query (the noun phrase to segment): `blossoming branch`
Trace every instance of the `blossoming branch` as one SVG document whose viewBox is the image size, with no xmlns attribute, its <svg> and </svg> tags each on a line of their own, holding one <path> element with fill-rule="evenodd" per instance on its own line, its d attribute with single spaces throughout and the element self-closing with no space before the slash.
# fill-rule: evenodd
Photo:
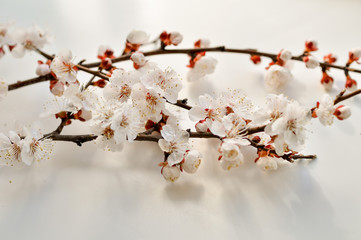
<svg viewBox="0 0 361 240">
<path fill-rule="evenodd" d="M 164 154 L 164 158 L 159 160 L 162 174 L 165 179 L 172 182 L 176 181 L 182 172 L 195 173 L 200 165 L 202 156 L 188 141 L 192 138 L 212 138 L 219 139 L 218 158 L 221 167 L 226 170 L 241 166 L 245 160 L 242 152 L 247 148 L 256 148 L 258 157 L 253 160 L 259 168 L 265 171 L 274 170 L 286 163 L 291 163 L 298 159 L 314 159 L 316 155 L 304 155 L 300 153 L 305 145 L 307 124 L 314 118 L 318 118 L 323 125 L 332 125 L 334 119 L 343 120 L 351 117 L 350 107 L 338 104 L 361 93 L 356 81 L 350 77 L 349 72 L 361 73 L 361 71 L 350 67 L 361 58 L 361 49 L 350 50 L 348 61 L 343 65 L 335 65 L 337 58 L 333 53 L 326 54 L 321 63 L 312 53 L 318 49 L 317 41 L 306 41 L 302 54 L 294 55 L 288 50 L 283 49 L 277 54 L 261 52 L 255 49 L 234 49 L 223 46 L 211 47 L 209 39 L 196 40 L 193 48 L 168 48 L 180 45 L 184 37 L 178 32 L 162 32 L 154 41 L 149 41 L 149 35 L 142 31 L 133 31 L 128 34 L 122 54 L 118 57 L 110 46 L 100 46 L 97 55 L 98 61 L 90 63 L 84 60 L 76 63 L 70 50 L 62 50 L 54 56 L 41 50 L 50 40 L 50 34 L 36 25 L 27 29 L 18 28 L 10 32 L 11 24 L 1 24 L 0 29 L 0 57 L 7 53 L 19 58 L 32 50 L 46 59 L 39 60 L 35 72 L 38 76 L 10 84 L 6 80 L 0 79 L 0 95 L 2 100 L 10 91 L 36 83 L 48 82 L 50 94 L 54 95 L 54 99 L 47 107 L 47 111 L 44 116 L 61 120 L 59 126 L 53 131 L 45 134 L 31 128 L 25 128 L 5 134 L 0 132 L 0 163 L 7 166 L 28 165 L 49 157 L 55 140 L 73 142 L 80 146 L 86 142 L 93 141 L 101 148 L 113 151 L 121 151 L 126 143 L 137 141 L 148 141 L 157 143 Z M 238 89 L 222 92 L 214 96 L 206 94 L 199 96 L 199 103 L 194 106 L 189 106 L 186 99 L 179 99 L 178 95 L 184 84 L 182 79 L 171 67 L 161 69 L 147 57 L 155 55 L 178 54 L 188 54 L 189 62 L 184 64 L 190 69 L 187 76 L 188 81 L 199 81 L 215 71 L 217 59 L 207 56 L 207 52 L 225 52 L 249 55 L 253 64 L 259 64 L 263 57 L 271 60 L 266 69 L 265 86 L 272 94 L 268 95 L 266 104 L 260 107 L 254 106 L 251 99 Z M 334 80 L 328 73 L 330 68 L 342 70 L 345 74 L 345 88 L 335 98 L 327 94 L 313 106 L 301 106 L 298 102 L 280 94 L 293 77 L 287 65 L 290 61 L 304 62 L 306 68 L 320 68 L 322 74 L 321 83 L 327 92 L 332 89 Z M 62 135 L 63 128 L 69 125 L 74 121 L 79 121 L 89 125 L 90 134 L 80 135 Z M 182 129 L 181 119 L 170 105 L 183 109 L 194 124 L 193 129 Z M 117 68 L 116 63 L 129 60 L 133 62 L 133 69 Z M 85 81 L 78 78 L 79 70 L 87 73 L 92 76 Z M 150 51 L 142 51 L 142 46 L 152 44 L 156 47 Z"/>
</svg>

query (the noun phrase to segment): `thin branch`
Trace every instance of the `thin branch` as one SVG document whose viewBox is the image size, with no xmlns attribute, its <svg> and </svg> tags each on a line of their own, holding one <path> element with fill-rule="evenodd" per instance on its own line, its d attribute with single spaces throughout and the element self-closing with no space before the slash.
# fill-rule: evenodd
<svg viewBox="0 0 361 240">
<path fill-rule="evenodd" d="M 89 69 L 89 68 L 82 65 L 76 65 L 76 66 L 78 69 L 91 74 L 95 76 L 97 76 L 103 79 L 108 80 L 109 80 L 109 77 L 103 74 L 98 71 L 96 71 Z"/>
<path fill-rule="evenodd" d="M 189 105 L 187 105 L 187 103 L 188 99 L 177 100 L 177 102 L 175 103 L 169 102 L 166 98 L 166 102 L 173 105 L 183 108 L 187 110 L 189 110 L 193 107 Z"/>
<path fill-rule="evenodd" d="M 191 54 L 199 52 L 223 52 L 244 54 L 253 55 L 257 55 L 270 58 L 276 60 L 277 54 L 268 53 L 264 52 L 257 51 L 256 49 L 237 49 L 227 48 L 223 46 L 218 47 L 206 48 L 199 48 L 177 49 L 161 49 L 145 52 L 142 53 L 146 56 L 160 55 L 171 54 Z M 95 62 L 86 64 L 82 64 L 82 60 L 77 66 L 79 70 L 86 72 L 99 77 L 106 80 L 109 80 L 109 77 L 97 71 L 92 70 L 88 68 L 98 67 L 102 62 Z M 320 68 L 332 68 L 339 69 L 344 71 L 361 73 L 361 70 L 351 68 L 348 66 L 343 66 L 335 65 L 327 63 L 320 63 Z M 113 63 L 125 61 L 130 59 L 131 54 L 127 54 L 111 60 Z M 52 59 L 55 57 L 46 53 L 39 49 L 35 49 L 36 52 L 48 59 Z M 302 58 L 303 54 L 299 56 L 293 56 L 292 59 L 298 61 L 303 61 Z M 36 81 L 34 82 L 30 82 L 19 87 L 33 84 L 42 81 Z M 16 85 L 16 83 L 8 86 Z M 17 86 L 13 89 L 18 88 Z"/>
<path fill-rule="evenodd" d="M 224 46 L 218 46 L 220 47 L 204 48 L 198 48 L 176 49 L 163 49 L 165 50 L 160 49 L 151 51 L 143 52 L 144 56 L 162 55 L 169 54 L 190 54 L 200 52 L 222 52 L 235 53 L 251 55 L 256 55 L 270 58 L 274 60 L 276 59 L 278 54 L 275 54 L 257 51 L 257 49 L 239 49 L 227 48 Z M 320 67 L 332 68 L 339 69 L 345 71 L 361 73 L 361 70 L 351 68 L 347 66 L 343 66 L 320 62 Z M 130 59 L 131 54 L 127 54 L 117 58 L 112 59 L 113 63 L 125 61 Z M 94 62 L 81 65 L 89 68 L 98 67 L 102 62 Z M 293 56 L 291 60 L 303 61 L 302 57 L 303 55 L 298 56 Z"/>
<path fill-rule="evenodd" d="M 44 57 L 48 59 L 53 60 L 54 58 L 54 56 L 46 53 L 41 50 L 37 48 L 35 48 L 36 53 L 37 52 Z"/>
<path fill-rule="evenodd" d="M 83 60 L 78 63 L 80 64 L 75 65 L 79 70 L 89 73 L 95 76 L 97 76 L 106 80 L 109 80 L 109 77 L 103 74 L 98 71 L 95 71 L 90 69 L 84 65 L 81 65 L 81 64 L 83 61 Z M 54 58 L 54 56 L 50 55 L 39 49 L 35 48 L 36 53 L 37 52 L 44 57 L 48 59 L 53 60 Z"/>
<path fill-rule="evenodd" d="M 94 74 L 89 81 L 85 84 L 82 90 L 85 90 L 86 89 L 91 85 L 93 80 L 94 80 L 96 76 Z"/>
<path fill-rule="evenodd" d="M 83 143 L 95 140 L 97 136 L 92 134 L 82 135 L 66 135 L 54 134 L 56 135 L 51 135 L 47 137 L 55 141 L 64 141 L 73 142 L 77 144 L 78 146 L 82 146 Z M 315 159 L 317 155 L 305 155 L 299 154 L 295 155 L 291 154 L 285 154 L 281 156 L 280 157 L 290 162 L 293 162 L 293 160 L 302 159 Z M 135 139 L 135 141 L 145 141 L 158 142 L 163 137 L 160 135 L 151 135 L 139 134 Z M 190 136 L 188 137 L 193 138 L 215 138 L 220 139 L 220 137 L 211 133 L 210 133 L 189 132 Z M 258 149 L 263 149 L 266 147 L 263 145 L 258 145 L 252 141 L 250 139 L 251 145 L 249 146 L 252 146 Z"/>
<path fill-rule="evenodd" d="M 355 90 L 355 91 L 345 95 L 344 96 L 345 90 L 341 91 L 339 95 L 337 95 L 334 101 L 334 105 L 338 104 L 340 102 L 350 98 L 357 95 L 361 93 L 361 89 L 357 89 L 359 90 Z"/>
<path fill-rule="evenodd" d="M 16 89 L 30 85 L 46 81 L 50 80 L 48 75 L 45 76 L 41 76 L 34 78 L 26 80 L 20 81 L 18 81 L 15 83 L 8 85 L 8 91 L 16 90 Z"/>
<path fill-rule="evenodd" d="M 315 155 L 304 155 L 301 154 L 297 155 L 293 155 L 292 158 L 295 159 L 311 159 L 313 160 L 317 158 L 317 156 Z"/>
</svg>

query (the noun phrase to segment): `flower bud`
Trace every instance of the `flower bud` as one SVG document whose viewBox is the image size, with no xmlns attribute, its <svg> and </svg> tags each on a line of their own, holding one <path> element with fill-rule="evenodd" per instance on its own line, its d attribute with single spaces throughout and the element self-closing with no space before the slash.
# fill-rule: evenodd
<svg viewBox="0 0 361 240">
<path fill-rule="evenodd" d="M 101 60 L 101 63 L 99 67 L 103 69 L 111 69 L 112 65 L 112 61 L 111 58 L 105 57 Z"/>
<path fill-rule="evenodd" d="M 172 182 L 174 182 L 179 178 L 180 174 L 180 169 L 176 166 L 170 167 L 172 166 L 167 165 L 162 168 L 161 172 L 165 180 Z"/>
<path fill-rule="evenodd" d="M 235 168 L 240 166 L 243 162 L 244 161 L 244 157 L 240 150 L 240 148 L 236 145 L 231 143 L 223 142 L 221 146 L 220 151 L 222 155 L 221 161 L 221 165 L 224 170 L 230 170 L 231 168 Z"/>
<path fill-rule="evenodd" d="M 64 83 L 60 81 L 56 80 L 51 80 L 50 83 L 50 89 L 51 93 L 55 95 L 56 96 L 62 96 L 64 92 L 65 88 L 64 90 Z"/>
<path fill-rule="evenodd" d="M 258 55 L 251 55 L 250 57 L 251 61 L 255 64 L 259 64 L 261 61 L 261 57 Z"/>
<path fill-rule="evenodd" d="M 352 54 L 355 59 L 358 60 L 361 56 L 361 48 L 355 48 L 351 50 L 350 53 L 351 54 Z"/>
<path fill-rule="evenodd" d="M 85 110 L 83 107 L 82 109 L 78 111 L 78 112 L 74 114 L 74 118 L 84 122 L 85 121 L 91 120 L 92 116 L 92 112 L 89 110 Z"/>
<path fill-rule="evenodd" d="M 129 33 L 127 37 L 127 41 L 132 44 L 143 44 L 147 42 L 149 38 L 149 36 L 143 31 L 139 31 L 133 30 L 133 31 Z"/>
<path fill-rule="evenodd" d="M 107 81 L 103 79 L 99 79 L 99 80 L 93 82 L 92 85 L 95 86 L 100 87 L 98 88 L 103 88 L 107 85 Z"/>
<path fill-rule="evenodd" d="M 280 59 L 285 62 L 289 61 L 292 57 L 292 53 L 288 50 L 282 50 L 280 53 Z"/>
<path fill-rule="evenodd" d="M 187 153 L 184 160 L 184 161 L 181 166 L 184 171 L 191 174 L 196 172 L 198 168 L 201 163 L 201 155 L 198 151 L 192 150 L 188 152 Z"/>
<path fill-rule="evenodd" d="M 272 65 L 268 70 L 265 75 L 265 83 L 268 90 L 273 92 L 277 92 L 283 89 L 286 84 L 291 80 L 292 80 L 292 75 L 288 69 L 278 65 Z"/>
<path fill-rule="evenodd" d="M 208 126 L 206 123 L 206 120 L 200 120 L 200 121 L 196 123 L 195 128 L 197 132 L 207 132 L 209 131 Z"/>
<path fill-rule="evenodd" d="M 265 171 L 270 170 L 277 170 L 278 166 L 276 161 L 274 157 L 266 156 L 262 157 L 260 157 L 256 162 L 257 166 L 261 169 Z"/>
<path fill-rule="evenodd" d="M 309 40 L 305 42 L 305 50 L 306 52 L 317 51 L 318 49 L 317 44 L 318 46 L 317 41 L 313 40 Z"/>
<path fill-rule="evenodd" d="M 36 74 L 39 76 L 43 76 L 47 75 L 51 72 L 50 67 L 48 64 L 39 64 L 36 69 Z"/>
<path fill-rule="evenodd" d="M 350 91 L 354 91 L 357 90 L 357 82 L 349 76 L 348 76 L 345 84 L 345 88 Z"/>
<path fill-rule="evenodd" d="M 114 54 L 114 50 L 110 47 L 106 45 L 101 45 L 100 47 L 99 45 L 98 52 L 98 58 L 101 59 L 105 57 L 112 58 L 116 57 L 112 54 Z"/>
<path fill-rule="evenodd" d="M 340 120 L 344 120 L 350 117 L 351 115 L 351 108 L 348 106 L 341 105 L 337 107 L 334 113 L 335 116 Z"/>
<path fill-rule="evenodd" d="M 170 40 L 171 44 L 175 45 L 176 46 L 182 42 L 183 38 L 183 36 L 178 32 L 171 32 L 170 35 Z"/>
<path fill-rule="evenodd" d="M 321 80 L 321 83 L 326 91 L 330 91 L 332 88 L 334 81 L 332 77 L 330 76 L 325 72 L 323 72 L 323 76 Z"/>
<path fill-rule="evenodd" d="M 200 39 L 194 43 L 194 47 L 197 48 L 208 48 L 210 45 L 210 40 L 208 39 Z"/>
<path fill-rule="evenodd" d="M 139 52 L 135 52 L 130 56 L 132 57 L 130 57 L 133 62 L 139 66 L 144 66 L 146 62 L 145 55 L 144 57 L 143 53 Z"/>
<path fill-rule="evenodd" d="M 337 58 L 337 56 L 331 53 L 327 54 L 329 55 L 325 55 L 323 59 L 324 59 L 324 61 L 331 64 L 336 62 Z"/>
<path fill-rule="evenodd" d="M 319 66 L 319 62 L 318 61 L 315 57 L 311 56 L 307 56 L 303 58 L 303 60 L 305 63 L 307 68 L 313 69 Z"/>
</svg>

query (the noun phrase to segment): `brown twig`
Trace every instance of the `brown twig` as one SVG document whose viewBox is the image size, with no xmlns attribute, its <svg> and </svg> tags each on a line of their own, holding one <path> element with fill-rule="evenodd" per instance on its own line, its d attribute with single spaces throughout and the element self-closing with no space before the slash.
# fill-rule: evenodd
<svg viewBox="0 0 361 240">
<path fill-rule="evenodd" d="M 82 146 L 83 143 L 95 140 L 97 136 L 92 134 L 80 135 L 65 135 L 56 134 L 52 135 L 49 135 L 48 138 L 53 140 L 56 141 L 62 141 L 73 142 L 77 144 L 78 146 Z M 315 159 L 317 155 L 305 155 L 299 154 L 295 155 L 291 154 L 288 153 L 281 156 L 280 157 L 287 161 L 292 162 L 295 160 L 300 159 Z M 135 141 L 143 141 L 158 142 L 163 137 L 160 135 L 139 134 L 135 139 Z M 220 139 L 220 137 L 211 133 L 189 132 L 189 137 L 192 138 L 213 138 Z M 259 145 L 255 143 L 250 140 L 251 144 L 250 146 L 252 146 L 258 149 L 265 149 L 265 145 Z"/>
<path fill-rule="evenodd" d="M 17 89 L 26 86 L 42 82 L 47 81 L 50 79 L 48 75 L 44 76 L 41 76 L 34 78 L 26 80 L 20 81 L 18 81 L 15 83 L 8 85 L 8 91 L 16 90 Z"/>
<path fill-rule="evenodd" d="M 275 54 L 257 51 L 256 49 L 239 49 L 227 48 L 223 46 L 207 48 L 199 48 L 177 49 L 163 49 L 165 50 L 160 49 L 146 52 L 143 52 L 144 56 L 164 55 L 167 54 L 190 54 L 198 52 L 222 52 L 235 53 L 251 55 L 258 55 L 263 57 L 267 57 L 272 59 L 276 59 L 278 54 Z M 332 68 L 339 69 L 345 71 L 361 73 L 361 70 L 351 68 L 347 66 L 343 66 L 320 62 L 320 67 Z M 127 54 L 117 58 L 112 59 L 112 62 L 115 63 L 125 61 L 130 59 L 131 54 Z M 101 62 L 95 62 L 89 63 L 81 65 L 89 68 L 98 67 Z M 293 56 L 291 60 L 302 61 L 303 55 L 298 56 Z"/>
<path fill-rule="evenodd" d="M 199 52 L 223 52 L 244 54 L 253 55 L 257 55 L 270 58 L 275 61 L 277 54 L 268 53 L 264 52 L 257 51 L 256 49 L 239 49 L 227 48 L 223 46 L 218 47 L 206 48 L 199 48 L 177 49 L 160 49 L 151 51 L 143 52 L 145 56 L 161 55 L 172 54 L 193 54 Z M 104 79 L 109 81 L 109 77 L 97 71 L 92 70 L 89 68 L 98 67 L 102 62 L 96 62 L 84 64 L 80 63 L 76 65 L 79 70 L 86 72 Z M 361 70 L 351 68 L 348 66 L 343 66 L 320 62 L 320 68 L 333 68 L 342 70 L 346 72 L 354 72 L 361 73 Z M 111 60 L 114 63 L 125 61 L 130 59 L 131 54 L 127 54 Z M 35 49 L 36 53 L 37 52 L 46 58 L 51 60 L 55 57 L 46 53 L 39 49 Z M 303 61 L 302 58 L 303 54 L 299 56 L 293 56 L 292 59 L 298 61 Z M 36 81 L 34 82 L 30 82 L 24 86 L 33 84 L 42 81 Z"/>
<path fill-rule="evenodd" d="M 341 91 L 336 97 L 334 101 L 334 105 L 338 104 L 340 102 L 350 98 L 357 95 L 361 93 L 361 89 L 357 89 L 359 90 L 355 90 L 355 91 L 345 95 L 344 96 L 345 90 Z"/>
<path fill-rule="evenodd" d="M 189 110 L 193 107 L 189 105 L 187 105 L 187 101 L 188 101 L 187 99 L 183 99 L 181 100 L 177 100 L 177 102 L 176 103 L 172 103 L 167 100 L 166 101 L 167 103 L 183 108 L 187 110 Z"/>
<path fill-rule="evenodd" d="M 97 76 L 103 79 L 108 80 L 109 80 L 109 77 L 101 73 L 102 72 L 92 70 L 87 67 L 86 67 L 82 65 L 76 65 L 76 67 L 80 70 L 91 74 L 95 76 Z"/>
</svg>

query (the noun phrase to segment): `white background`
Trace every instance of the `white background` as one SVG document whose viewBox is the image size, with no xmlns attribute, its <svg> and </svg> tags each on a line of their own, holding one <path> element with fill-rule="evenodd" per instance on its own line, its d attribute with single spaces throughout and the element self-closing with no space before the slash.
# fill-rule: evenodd
<svg viewBox="0 0 361 240">
<path fill-rule="evenodd" d="M 253 164 L 254 151 L 247 153 L 248 161 L 243 167 L 225 173 L 217 162 L 217 140 L 198 140 L 193 143 L 205 156 L 198 172 L 194 175 L 183 174 L 176 184 L 165 183 L 157 165 L 162 159 L 162 153 L 155 143 L 130 143 L 122 153 L 110 153 L 98 150 L 92 142 L 80 148 L 71 143 L 57 143 L 52 160 L 30 167 L 0 169 L 0 239 L 242 239 L 357 239 L 361 237 L 360 137 L 361 101 L 357 98 L 346 103 L 352 106 L 353 114 L 348 121 L 336 121 L 332 127 L 324 127 L 316 119 L 309 127 L 307 144 L 303 154 L 317 153 L 318 158 L 315 162 L 301 161 L 292 167 L 269 173 L 260 172 Z M 236 48 L 253 48 L 276 53 L 284 47 L 300 55 L 305 39 L 318 39 L 320 51 L 315 54 L 319 58 L 331 51 L 339 56 L 338 64 L 344 64 L 350 49 L 361 45 L 361 2 L 356 0 L 333 1 L 329 0 L 319 1 L 171 1 L 167 0 L 95 1 L 58 0 L 54 1 L 1 1 L 1 20 L 15 20 L 17 26 L 29 27 L 33 22 L 50 29 L 55 37 L 53 43 L 44 49 L 52 54 L 63 48 L 70 48 L 78 61 L 84 58 L 94 61 L 99 44 L 110 44 L 120 55 L 127 33 L 134 29 L 143 29 L 155 37 L 163 30 L 178 31 L 184 35 L 184 42 L 178 47 L 189 47 L 200 37 L 209 38 L 214 46 L 221 45 Z M 198 94 L 241 87 L 258 104 L 262 104 L 266 94 L 262 81 L 268 59 L 263 59 L 262 66 L 254 66 L 246 55 L 208 53 L 219 60 L 216 72 L 207 79 L 197 83 L 189 84 L 180 94 L 194 103 Z M 47 133 L 59 125 L 57 120 L 38 120 L 44 103 L 51 99 L 46 82 L 9 93 L 8 97 L 0 103 L 0 130 L 5 132 L 15 127 L 15 119 L 21 124 L 39 124 Z M 321 76 L 320 69 L 307 70 L 302 63 L 296 62 L 292 71 L 295 78 L 286 93 L 311 108 L 324 92 L 319 83 Z M 34 53 L 22 59 L 13 59 L 9 54 L 0 60 L 0 75 L 10 82 L 35 77 L 36 60 L 43 59 Z M 173 66 L 182 76 L 186 75 L 187 55 L 151 57 L 163 67 Z M 331 70 L 330 74 L 335 78 L 335 89 L 341 89 L 345 81 L 342 71 Z M 76 123 L 65 129 L 64 133 L 88 133 L 88 128 Z M 351 74 L 356 80 L 361 79 L 361 75 Z M 118 65 L 130 68 L 130 62 Z"/>
</svg>

